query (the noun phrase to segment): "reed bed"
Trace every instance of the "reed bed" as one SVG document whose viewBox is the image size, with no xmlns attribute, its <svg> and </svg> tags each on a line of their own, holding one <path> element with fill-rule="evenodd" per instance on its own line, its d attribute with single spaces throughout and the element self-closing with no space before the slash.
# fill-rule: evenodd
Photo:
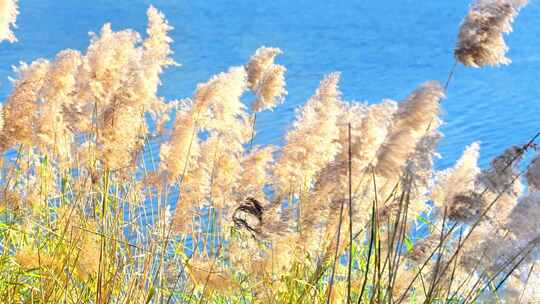
<svg viewBox="0 0 540 304">
<path fill-rule="evenodd" d="M 438 172 L 434 167 L 437 143 L 442 138 L 440 113 L 454 68 L 445 85 L 432 80 L 421 84 L 402 101 L 386 99 L 372 104 L 343 101 L 339 87 L 340 73 L 327 74 L 312 97 L 298 111 L 281 147 L 253 145 L 257 113 L 274 109 L 286 100 L 285 67 L 276 62 L 283 53 L 279 48 L 261 47 L 246 61 L 198 85 L 191 97 L 171 101 L 157 95 L 162 72 L 178 65 L 171 57 L 171 27 L 162 13 L 152 6 L 147 11 L 148 25 L 145 37 L 132 30 L 113 31 L 109 23 L 91 37 L 87 51 L 63 50 L 53 59 L 39 59 L 16 67 L 12 91 L 0 108 L 0 286 L 0 297 L 4 303 L 425 303 L 539 303 L 540 181 L 540 155 L 535 152 L 538 135 L 531 134 L 530 141 L 508 147 L 485 168 L 478 168 L 479 143 L 471 143 L 453 167 Z M 477 0 L 461 25 L 455 51 L 456 63 L 474 67 L 509 64 L 504 37 L 525 1 L 507 0 Z M 17 17 L 17 1 L 0 0 L 0 40 L 17 41 L 12 31 Z"/>
</svg>

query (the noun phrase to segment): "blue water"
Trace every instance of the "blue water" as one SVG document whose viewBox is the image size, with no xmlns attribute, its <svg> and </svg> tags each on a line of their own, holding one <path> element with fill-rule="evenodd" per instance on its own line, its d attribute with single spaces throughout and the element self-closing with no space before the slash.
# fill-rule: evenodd
<svg viewBox="0 0 540 304">
<path fill-rule="evenodd" d="M 277 60 L 288 68 L 287 79 L 289 95 L 284 105 L 273 112 L 265 112 L 258 117 L 258 133 L 255 144 L 280 144 L 284 133 L 294 119 L 294 109 L 305 102 L 316 88 L 324 74 L 334 71 L 342 72 L 341 89 L 346 100 L 377 102 L 383 98 L 402 99 L 421 82 L 431 79 L 445 81 L 454 61 L 452 52 L 459 24 L 468 9 L 469 0 L 435 1 L 402 0 L 354 1 L 277 0 L 269 1 L 222 1 L 122 0 L 96 1 L 20 0 L 21 11 L 16 32 L 19 42 L 14 44 L 0 43 L 0 101 L 9 94 L 10 84 L 6 77 L 13 75 L 10 67 L 20 61 L 30 61 L 40 57 L 50 58 L 65 47 L 83 50 L 88 46 L 88 31 L 98 31 L 103 23 L 111 22 L 115 30 L 132 28 L 143 33 L 146 25 L 145 11 L 151 3 L 163 11 L 175 29 L 172 33 L 174 40 L 175 60 L 181 63 L 183 67 L 167 70 L 159 93 L 169 99 L 187 97 L 192 94 L 197 83 L 205 81 L 213 74 L 226 70 L 229 66 L 244 64 L 256 49 L 261 45 L 281 47 L 285 53 Z M 540 2 L 532 0 L 514 22 L 514 33 L 507 37 L 512 65 L 500 68 L 472 69 L 459 66 L 448 90 L 448 97 L 444 102 L 445 138 L 438 149 L 444 157 L 437 164 L 439 168 L 449 166 L 458 157 L 465 146 L 475 140 L 481 140 L 481 164 L 485 165 L 489 159 L 511 144 L 524 143 L 540 129 L 540 87 L 537 82 L 540 71 Z"/>
</svg>

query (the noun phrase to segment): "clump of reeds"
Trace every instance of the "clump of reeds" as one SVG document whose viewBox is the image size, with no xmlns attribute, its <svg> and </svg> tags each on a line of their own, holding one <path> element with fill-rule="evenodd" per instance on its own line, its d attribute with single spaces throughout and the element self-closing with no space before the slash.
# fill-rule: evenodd
<svg viewBox="0 0 540 304">
<path fill-rule="evenodd" d="M 0 150 L 3 154 L 0 176 L 0 298 L 6 302 L 71 303 L 413 303 L 531 302 L 537 300 L 538 262 L 540 188 L 538 154 L 522 170 L 518 163 L 535 150 L 538 134 L 522 146 L 511 146 L 482 170 L 477 166 L 480 144 L 472 143 L 453 167 L 439 172 L 434 169 L 445 88 L 435 81 L 420 84 L 404 101 L 385 100 L 372 104 L 343 101 L 339 87 L 340 73 L 326 75 L 309 101 L 299 109 L 282 147 L 253 146 L 258 112 L 275 108 L 285 100 L 285 67 L 274 62 L 281 49 L 262 47 L 243 65 L 235 66 L 198 85 L 191 98 L 168 101 L 158 95 L 161 72 L 177 63 L 172 59 L 170 26 L 161 12 L 150 6 L 146 38 L 131 30 L 113 31 L 107 23 L 98 34 L 93 34 L 87 51 L 63 50 L 53 60 L 41 59 L 17 67 L 12 91 L 0 108 Z M 509 30 L 509 22 L 524 2 L 478 1 L 462 26 L 455 57 L 470 66 L 507 63 L 500 34 Z M 246 93 L 254 98 L 250 108 L 242 102 Z"/>
</svg>

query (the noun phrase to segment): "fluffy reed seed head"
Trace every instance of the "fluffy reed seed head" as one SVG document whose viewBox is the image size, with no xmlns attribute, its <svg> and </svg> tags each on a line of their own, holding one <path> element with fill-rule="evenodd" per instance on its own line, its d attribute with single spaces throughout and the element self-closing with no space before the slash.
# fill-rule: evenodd
<svg viewBox="0 0 540 304">
<path fill-rule="evenodd" d="M 70 128 L 70 119 L 64 110 L 66 105 L 71 103 L 76 90 L 76 75 L 82 62 L 82 55 L 77 51 L 68 49 L 60 52 L 51 64 L 39 97 L 43 100 L 38 111 L 37 127 L 38 139 L 37 145 L 44 148 L 44 152 L 52 156 L 54 150 L 64 159 L 69 157 L 70 150 L 73 139 L 73 134 Z"/>
<path fill-rule="evenodd" d="M 285 82 L 284 75 L 286 71 L 285 66 L 274 64 L 274 60 L 276 56 L 283 53 L 279 48 L 260 47 L 251 58 L 246 67 L 248 75 L 248 88 L 255 94 L 256 99 L 252 105 L 252 111 L 257 112 L 273 109 L 277 104 L 282 103 L 287 92 L 285 89 Z"/>
<path fill-rule="evenodd" d="M 241 162 L 242 170 L 239 181 L 240 189 L 246 197 L 250 196 L 261 199 L 265 197 L 264 186 L 269 183 L 273 160 L 273 152 L 277 149 L 271 145 L 267 147 L 261 148 L 257 147 L 244 157 Z"/>
<path fill-rule="evenodd" d="M 177 110 L 175 121 L 172 127 L 172 131 L 170 139 L 161 145 L 160 150 L 160 170 L 167 178 L 171 182 L 181 176 L 187 168 L 194 164 L 200 152 L 198 133 L 198 129 L 196 125 L 194 114 L 191 107 Z"/>
<path fill-rule="evenodd" d="M 513 234 L 516 240 L 520 240 L 525 242 L 533 240 L 536 238 L 540 237 L 540 222 L 537 220 L 531 220 L 540 218 L 540 192 L 534 191 L 519 198 L 519 201 L 512 210 L 506 225 L 507 230 Z"/>
<path fill-rule="evenodd" d="M 536 191 L 540 191 L 540 153 L 533 158 L 533 159 L 529 168 L 526 173 L 526 176 L 529 187 L 530 187 Z"/>
<path fill-rule="evenodd" d="M 477 164 L 479 156 L 479 142 L 474 142 L 466 148 L 462 155 L 453 168 L 447 169 L 436 174 L 436 183 L 432 191 L 432 198 L 436 206 L 441 210 L 447 207 L 450 212 L 450 218 L 457 220 L 465 220 L 469 218 L 468 216 L 460 216 L 459 210 L 465 211 L 470 209 L 479 210 L 484 206 L 483 200 L 474 199 L 475 183 L 480 170 Z M 472 206 L 479 203 L 481 203 L 481 206 Z"/>
<path fill-rule="evenodd" d="M 18 15 L 19 14 L 17 0 L 0 0 L 0 42 L 6 40 L 12 43 L 17 41 L 17 39 L 12 31 L 12 28 L 16 27 L 15 23 Z"/>
<path fill-rule="evenodd" d="M 17 79 L 13 81 L 13 90 L 4 105 L 4 127 L 0 136 L 0 151 L 4 151 L 12 147 L 12 145 L 25 143 L 31 145 L 35 136 L 36 114 L 38 106 L 37 101 L 40 91 L 43 85 L 50 66 L 50 62 L 40 58 L 29 65 L 24 63 L 14 70 L 17 72 Z"/>
<path fill-rule="evenodd" d="M 149 98 L 148 102 L 154 101 L 153 106 L 158 108 L 151 108 L 157 113 L 161 111 L 160 107 L 164 106 L 162 102 L 157 102 L 156 97 L 157 89 L 161 82 L 159 78 L 165 67 L 172 66 L 180 66 L 171 57 L 173 53 L 171 49 L 172 39 L 168 33 L 174 28 L 168 24 L 163 13 L 159 11 L 151 5 L 147 11 L 148 24 L 147 29 L 147 37 L 142 44 L 143 50 L 141 65 L 142 73 L 141 86 L 141 90 L 146 91 Z"/>
<path fill-rule="evenodd" d="M 314 181 L 314 177 L 336 157 L 340 150 L 339 137 L 340 129 L 338 119 L 343 111 L 343 104 L 340 98 L 341 94 L 338 89 L 339 73 L 332 73 L 325 77 L 321 82 L 314 96 L 298 111 L 292 130 L 287 133 L 286 138 L 287 143 L 282 149 L 282 154 L 277 161 L 274 173 L 275 173 L 277 188 L 285 194 L 292 186 L 295 190 L 299 187 L 309 187 Z"/>
<path fill-rule="evenodd" d="M 506 192 L 511 193 L 514 189 L 511 187 L 514 180 L 518 175 L 517 169 L 518 164 L 522 157 L 524 151 L 519 146 L 511 146 L 505 150 L 502 154 L 493 159 L 490 167 L 482 171 L 479 177 L 481 183 L 488 187 L 489 190 L 495 193 Z"/>
<path fill-rule="evenodd" d="M 285 89 L 285 79 L 284 75 L 286 71 L 285 67 L 281 65 L 272 65 L 265 74 L 256 93 L 256 99 L 252 106 L 252 110 L 255 112 L 259 112 L 265 110 L 271 110 L 284 101 L 285 95 L 287 95 L 287 91 Z"/>
<path fill-rule="evenodd" d="M 147 39 L 140 45 L 141 40 L 138 34 L 129 30 L 117 32 L 112 32 L 109 25 L 104 26 L 99 38 L 95 37 L 87 53 L 87 68 L 83 71 L 91 70 L 91 74 L 84 73 L 82 79 L 89 84 L 82 87 L 87 89 L 87 94 L 98 106 L 98 122 L 99 134 L 98 139 L 100 147 L 101 157 L 111 169 L 133 168 L 144 144 L 144 139 L 148 131 L 144 114 L 151 111 L 156 116 L 162 113 L 166 106 L 161 99 L 156 96 L 157 88 L 160 83 L 159 76 L 164 67 L 175 63 L 169 57 L 171 53 L 170 46 L 172 40 L 168 37 L 168 33 L 171 29 L 163 15 L 152 6 L 147 12 L 148 18 Z"/>
<path fill-rule="evenodd" d="M 274 60 L 276 56 L 283 53 L 281 49 L 277 48 L 265 47 L 264 46 L 257 49 L 255 54 L 251 58 L 249 62 L 246 67 L 247 72 L 248 76 L 249 89 L 253 91 L 253 92 L 257 91 L 260 82 L 262 81 L 267 70 L 270 67 L 274 64 Z"/>
<path fill-rule="evenodd" d="M 148 24 L 147 29 L 147 38 L 143 43 L 145 60 L 142 61 L 146 64 L 156 66 L 158 67 L 170 65 L 178 65 L 175 61 L 170 58 L 173 53 L 170 46 L 173 41 L 167 33 L 174 29 L 165 18 L 164 14 L 151 5 L 147 11 Z M 162 70 L 157 70 L 158 74 Z"/>
<path fill-rule="evenodd" d="M 246 81 L 247 75 L 244 67 L 232 67 L 226 72 L 213 76 L 208 82 L 198 85 L 194 97 L 194 113 L 198 118 L 200 126 L 214 132 L 218 132 L 223 131 L 224 134 L 232 134 L 240 140 L 246 140 L 250 131 L 247 125 L 248 116 L 244 109 L 246 108 L 239 99 L 245 90 L 247 85 Z M 241 121 L 244 123 L 244 127 L 235 129 Z M 208 125 L 209 119 L 213 120 Z"/>
<path fill-rule="evenodd" d="M 517 16 L 519 9 L 527 3 L 527 1 L 521 0 L 476 0 L 470 9 L 460 28 L 456 46 L 454 52 L 456 59 L 464 65 L 478 68 L 487 65 L 495 66 L 508 64 L 512 61 L 505 56 L 508 49 L 504 39 L 503 35 L 511 32 L 513 19 Z"/>
<path fill-rule="evenodd" d="M 418 143 L 426 133 L 430 131 L 431 125 L 435 123 L 440 111 L 440 100 L 445 97 L 444 90 L 438 82 L 426 82 L 421 85 L 403 102 L 399 104 L 399 108 L 393 119 L 393 123 L 385 142 L 378 152 L 378 158 L 375 170 L 377 174 L 388 179 L 394 179 L 399 177 L 408 159 L 415 150 Z"/>
</svg>

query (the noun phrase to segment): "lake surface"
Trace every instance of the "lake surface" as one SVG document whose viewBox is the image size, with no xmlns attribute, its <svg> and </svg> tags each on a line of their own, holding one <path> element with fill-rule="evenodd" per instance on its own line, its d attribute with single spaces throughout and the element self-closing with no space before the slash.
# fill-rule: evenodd
<svg viewBox="0 0 540 304">
<path fill-rule="evenodd" d="M 322 77 L 329 72 L 338 71 L 342 73 L 341 89 L 345 100 L 377 102 L 384 98 L 402 100 L 419 84 L 427 80 L 445 81 L 454 61 L 452 53 L 459 25 L 469 6 L 469 0 L 437 1 L 399 0 L 355 1 L 276 0 L 270 1 L 182 1 L 162 0 L 150 1 L 130 0 L 98 1 L 20 0 L 20 14 L 16 32 L 19 42 L 14 44 L 0 43 L 0 101 L 9 94 L 10 84 L 7 77 L 13 75 L 10 67 L 20 61 L 31 61 L 39 57 L 53 58 L 58 51 L 67 48 L 85 50 L 89 41 L 88 31 L 97 32 L 105 22 L 111 22 L 114 30 L 132 28 L 144 34 L 146 24 L 145 11 L 151 3 L 164 13 L 175 28 L 173 32 L 175 59 L 182 67 L 167 70 L 159 93 L 169 99 L 191 96 L 197 83 L 205 81 L 214 74 L 225 70 L 230 66 L 244 64 L 260 45 L 281 47 L 285 53 L 276 60 L 287 67 L 288 96 L 284 105 L 272 112 L 265 112 L 258 117 L 258 133 L 254 144 L 280 144 L 284 133 L 293 121 L 295 108 L 304 103 L 313 93 Z M 436 165 L 440 168 L 449 166 L 458 158 L 465 146 L 476 140 L 481 140 L 481 164 L 486 165 L 491 158 L 511 144 L 523 144 L 540 129 L 540 2 L 532 0 L 515 21 L 513 33 L 507 37 L 512 65 L 499 68 L 471 69 L 459 65 L 448 89 L 448 98 L 443 102 L 445 126 L 441 129 L 445 135 L 439 150 L 443 157 Z"/>
</svg>

